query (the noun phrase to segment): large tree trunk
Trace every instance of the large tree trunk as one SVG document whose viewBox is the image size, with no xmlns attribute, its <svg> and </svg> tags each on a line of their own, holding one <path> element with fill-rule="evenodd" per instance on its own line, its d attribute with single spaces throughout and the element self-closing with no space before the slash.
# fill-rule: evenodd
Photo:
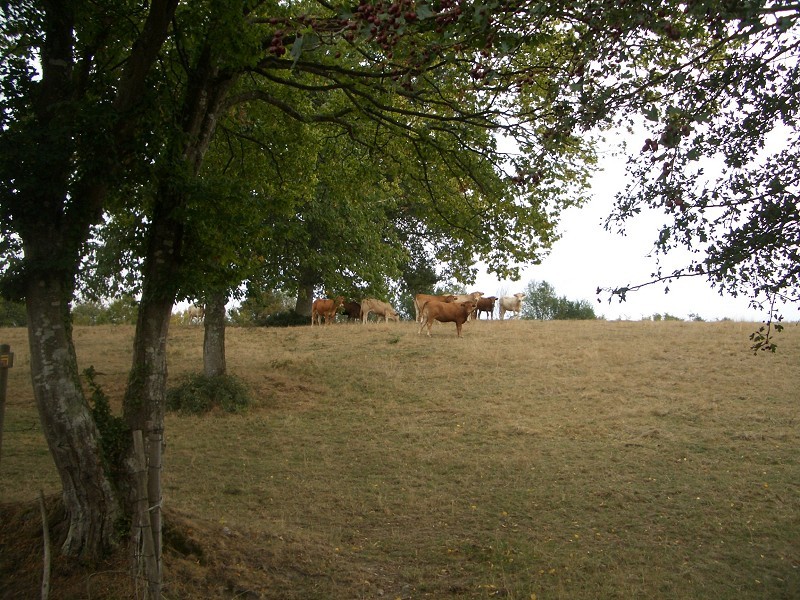
<svg viewBox="0 0 800 600">
<path fill-rule="evenodd" d="M 298 285 L 298 292 L 296 301 L 295 312 L 300 315 L 304 316 L 311 317 L 312 307 L 314 296 L 314 289 L 320 278 L 311 270 L 306 268 L 301 270 Z"/>
<path fill-rule="evenodd" d="M 204 367 L 204 373 L 206 377 L 214 377 L 226 374 L 225 343 L 225 319 L 227 298 L 225 294 L 212 294 L 209 298 L 205 308 L 203 357 Z"/>
<path fill-rule="evenodd" d="M 299 288 L 295 308 L 295 312 L 300 315 L 310 317 L 311 316 L 313 300 L 313 285 L 309 285 Z"/>
<path fill-rule="evenodd" d="M 104 470 L 98 441 L 99 435 L 88 404 L 82 391 L 71 333 L 68 305 L 64 297 L 69 295 L 59 282 L 40 279 L 27 286 L 26 297 L 33 389 L 45 437 L 62 482 L 64 503 L 69 522 L 68 532 L 62 547 L 64 553 L 85 560 L 96 560 L 108 551 L 112 544 L 114 523 L 119 515 L 119 508 L 114 490 Z"/>
</svg>

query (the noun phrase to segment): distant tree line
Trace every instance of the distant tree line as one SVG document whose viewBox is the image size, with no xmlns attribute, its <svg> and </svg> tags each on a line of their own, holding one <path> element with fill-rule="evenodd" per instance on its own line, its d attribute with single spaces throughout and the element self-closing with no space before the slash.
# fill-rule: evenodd
<svg viewBox="0 0 800 600">
<path fill-rule="evenodd" d="M 308 318 L 295 312 L 295 300 L 291 293 L 279 290 L 249 291 L 238 307 L 230 309 L 227 314 L 228 323 L 233 326 L 250 327 L 281 327 L 308 324 Z M 525 289 L 525 298 L 523 302 L 522 318 L 540 320 L 592 320 L 603 317 L 596 315 L 592 303 L 587 300 L 573 300 L 557 294 L 553 285 L 548 282 L 531 280 Z M 124 295 L 108 303 L 92 300 L 75 304 L 71 310 L 73 324 L 81 326 L 136 324 L 138 303 L 134 296 Z M 24 303 L 8 301 L 0 298 L 0 327 L 26 327 L 26 313 Z M 645 320 L 662 321 L 681 321 L 685 319 L 666 313 L 655 313 Z M 411 318 L 413 311 L 407 311 L 405 299 L 396 303 L 403 318 Z M 436 293 L 465 293 L 465 289 L 452 290 L 436 288 Z M 690 314 L 687 320 L 704 321 L 699 315 Z M 409 296 L 407 304 L 412 304 Z"/>
<path fill-rule="evenodd" d="M 250 327 L 254 326 L 279 327 L 308 324 L 308 318 L 297 313 L 294 308 L 295 300 L 291 293 L 279 290 L 249 291 L 239 306 L 228 310 L 227 319 L 232 326 Z M 595 314 L 592 303 L 587 300 L 572 300 L 564 296 L 558 296 L 553 285 L 545 281 L 532 280 L 526 287 L 522 313 L 523 319 L 550 320 L 591 320 L 603 317 Z M 74 305 L 71 312 L 73 324 L 81 326 L 136 324 L 138 303 L 134 296 L 124 295 L 108 303 L 92 299 Z M 10 301 L 0 298 L 0 327 L 24 327 L 27 323 L 24 303 Z M 655 313 L 643 320 L 662 321 L 682 321 L 685 319 L 666 313 Z M 411 296 L 398 302 L 397 306 L 403 318 L 411 318 L 414 310 L 408 310 L 406 304 L 411 305 Z M 457 290 L 435 288 L 435 293 L 467 293 L 463 287 Z M 700 315 L 692 313 L 687 318 L 691 321 L 705 321 Z M 176 322 L 186 324 L 179 317 Z"/>
<path fill-rule="evenodd" d="M 73 325 L 106 325 L 110 324 L 119 325 L 125 324 L 132 325 L 136 324 L 138 309 L 138 302 L 133 296 L 123 295 L 107 304 L 96 300 L 92 300 L 74 305 L 71 312 Z"/>
</svg>

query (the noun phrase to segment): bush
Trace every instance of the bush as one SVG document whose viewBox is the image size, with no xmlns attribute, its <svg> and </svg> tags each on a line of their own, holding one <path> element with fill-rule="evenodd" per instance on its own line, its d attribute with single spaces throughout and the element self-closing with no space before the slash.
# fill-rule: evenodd
<svg viewBox="0 0 800 600">
<path fill-rule="evenodd" d="M 653 321 L 680 321 L 684 320 L 668 313 L 664 313 L 663 315 L 659 313 L 655 313 L 651 316 Z"/>
<path fill-rule="evenodd" d="M 585 300 L 572 301 L 562 297 L 558 299 L 557 310 L 553 318 L 557 320 L 593 320 L 597 318 L 592 305 L 589 301 Z"/>
<path fill-rule="evenodd" d="M 240 412 L 246 410 L 250 403 L 249 393 L 246 387 L 238 378 L 228 375 L 209 377 L 202 374 L 196 374 L 189 376 L 176 387 L 168 389 L 166 396 L 166 406 L 167 410 L 191 414 L 204 414 L 218 407 L 228 413 Z"/>
<path fill-rule="evenodd" d="M 270 315 L 264 320 L 264 325 L 268 327 L 284 327 L 304 325 L 310 325 L 310 317 L 303 316 L 292 310 Z"/>
</svg>

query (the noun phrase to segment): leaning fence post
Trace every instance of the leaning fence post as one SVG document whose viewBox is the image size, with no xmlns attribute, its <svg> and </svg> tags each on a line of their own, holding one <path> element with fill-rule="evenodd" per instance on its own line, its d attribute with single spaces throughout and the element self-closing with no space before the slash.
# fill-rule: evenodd
<svg viewBox="0 0 800 600">
<path fill-rule="evenodd" d="M 133 431 L 134 454 L 136 463 L 136 484 L 137 493 L 136 512 L 137 528 L 140 539 L 142 551 L 142 558 L 148 589 L 148 599 L 153 600 L 159 600 L 161 596 L 161 580 L 154 549 L 154 542 L 150 516 L 150 506 L 148 495 L 147 468 L 143 437 L 141 429 Z"/>
<path fill-rule="evenodd" d="M 0 344 L 0 457 L 2 454 L 2 443 L 4 423 L 4 417 L 6 401 L 6 395 L 8 375 L 8 369 L 13 366 L 13 354 L 10 350 L 10 346 L 6 344 Z"/>
<path fill-rule="evenodd" d="M 148 495 L 150 506 L 149 513 L 151 524 L 154 546 L 154 551 L 159 577 L 162 572 L 162 493 L 161 480 L 162 458 L 163 428 L 155 428 L 152 422 L 147 422 L 148 440 Z"/>
</svg>

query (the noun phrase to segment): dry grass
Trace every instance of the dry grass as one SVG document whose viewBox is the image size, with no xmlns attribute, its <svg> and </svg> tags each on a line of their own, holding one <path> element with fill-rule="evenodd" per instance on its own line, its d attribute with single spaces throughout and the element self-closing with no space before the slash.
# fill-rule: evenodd
<svg viewBox="0 0 800 600">
<path fill-rule="evenodd" d="M 618 322 L 522 322 L 469 323 L 459 341 L 452 325 L 435 326 L 433 338 L 418 336 L 412 323 L 277 329 L 230 329 L 227 338 L 229 371 L 247 381 L 257 403 L 246 415 L 168 416 L 165 484 L 169 523 L 165 597 L 241 597 L 286 599 L 373 598 L 795 598 L 800 597 L 800 411 L 800 328 L 790 324 L 779 338 L 778 355 L 752 356 L 746 337 L 756 326 L 748 323 Z M 51 494 L 59 488 L 32 406 L 24 330 L 0 330 L 0 342 L 11 343 L 18 357 L 10 378 L 0 491 L 3 501 L 31 502 L 41 488 Z M 108 394 L 120 398 L 130 364 L 131 328 L 77 328 L 76 344 L 82 366 L 94 365 Z M 201 369 L 202 328 L 173 328 L 170 345 L 170 376 Z"/>
</svg>

